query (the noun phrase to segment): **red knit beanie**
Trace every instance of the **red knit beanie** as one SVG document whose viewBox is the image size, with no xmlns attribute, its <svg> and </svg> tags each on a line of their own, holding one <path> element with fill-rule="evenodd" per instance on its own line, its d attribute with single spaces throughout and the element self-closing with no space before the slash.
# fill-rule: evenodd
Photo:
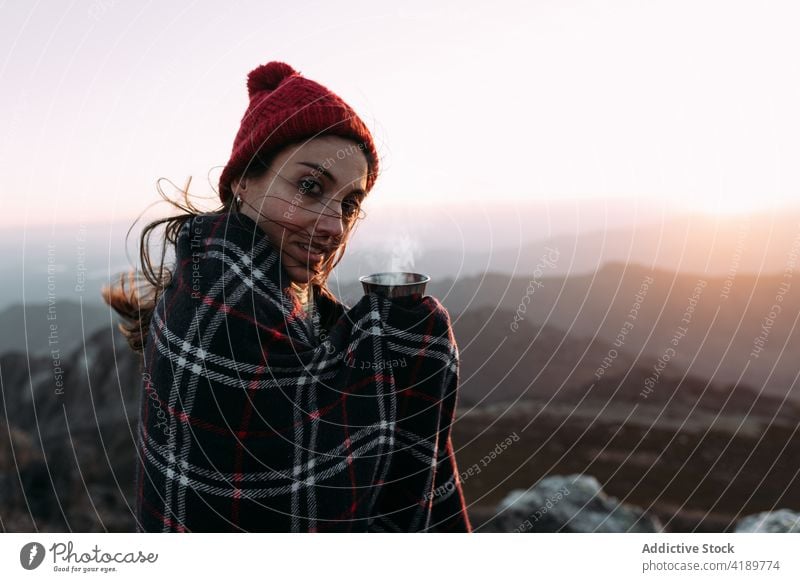
<svg viewBox="0 0 800 582">
<path fill-rule="evenodd" d="M 379 165 L 377 152 L 371 135 L 365 124 L 343 100 L 327 88 L 302 76 L 286 63 L 273 61 L 252 70 L 248 75 L 247 86 L 250 102 L 235 139 L 231 156 L 220 177 L 219 190 L 221 200 L 226 204 L 233 195 L 231 181 L 241 175 L 257 154 L 263 157 L 276 151 L 286 144 L 320 135 L 335 135 L 351 139 L 360 145 L 369 165 L 366 190 L 370 190 L 375 182 Z"/>
</svg>

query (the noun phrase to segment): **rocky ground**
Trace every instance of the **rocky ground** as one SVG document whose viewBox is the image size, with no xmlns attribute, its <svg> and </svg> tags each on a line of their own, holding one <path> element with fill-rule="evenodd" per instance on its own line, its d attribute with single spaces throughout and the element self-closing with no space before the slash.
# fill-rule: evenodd
<svg viewBox="0 0 800 582">
<path fill-rule="evenodd" d="M 552 475 L 594 477 L 595 482 L 572 479 L 586 499 L 583 505 L 600 515 L 604 511 L 621 518 L 614 523 L 623 528 L 633 514 L 664 532 L 731 532 L 743 517 L 765 511 L 800 509 L 800 441 L 797 437 L 800 415 L 796 408 L 773 398 L 765 399 L 745 387 L 709 387 L 703 380 L 662 377 L 657 390 L 646 399 L 640 397 L 643 369 L 621 378 L 607 378 L 592 386 L 574 384 L 547 401 L 538 393 L 513 403 L 497 402 L 477 406 L 465 398 L 452 433 L 469 511 L 476 531 L 512 531 L 525 522 L 524 513 L 552 500 L 557 491 L 525 497 L 528 509 L 500 512 L 511 493 L 519 496 Z M 13 352 L 0 356 L 0 386 L 0 530 L 8 532 L 50 531 L 115 532 L 133 531 L 134 428 L 139 405 L 140 365 L 118 335 L 102 329 L 89 337 L 81 348 L 62 357 L 64 390 L 55 391 L 53 361 Z M 564 531 L 609 521 L 567 518 L 556 530 Z M 571 492 L 569 505 L 558 499 L 559 511 L 547 509 L 551 519 L 580 498 Z M 471 378 L 470 361 L 464 360 L 463 378 Z M 555 524 L 538 518 L 538 528 Z"/>
<path fill-rule="evenodd" d="M 499 503 L 514 489 L 527 489 L 548 475 L 582 474 L 595 477 L 605 492 L 626 504 L 640 507 L 659 520 L 666 532 L 732 532 L 737 521 L 746 515 L 783 508 L 800 509 L 800 463 L 800 441 L 795 437 L 799 424 L 786 421 L 772 422 L 770 418 L 719 417 L 711 413 L 672 410 L 669 416 L 658 418 L 664 408 L 648 407 L 588 405 L 578 407 L 527 402 L 511 408 L 499 405 L 461 415 L 453 434 L 466 498 L 476 530 L 496 531 L 497 524 L 491 524 Z M 491 452 L 511 433 L 520 438 L 492 458 Z"/>
</svg>

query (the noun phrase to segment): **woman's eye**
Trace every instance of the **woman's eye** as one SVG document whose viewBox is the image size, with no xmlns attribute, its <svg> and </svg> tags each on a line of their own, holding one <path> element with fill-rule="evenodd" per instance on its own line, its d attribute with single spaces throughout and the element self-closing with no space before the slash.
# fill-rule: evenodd
<svg viewBox="0 0 800 582">
<path fill-rule="evenodd" d="M 302 194 L 318 195 L 322 193 L 321 184 L 317 181 L 309 177 L 307 177 L 300 180 L 299 189 Z"/>
<path fill-rule="evenodd" d="M 358 204 L 355 200 L 349 199 L 351 200 L 345 200 L 342 204 L 343 215 L 346 217 L 352 217 L 358 214 L 360 208 Z"/>
</svg>

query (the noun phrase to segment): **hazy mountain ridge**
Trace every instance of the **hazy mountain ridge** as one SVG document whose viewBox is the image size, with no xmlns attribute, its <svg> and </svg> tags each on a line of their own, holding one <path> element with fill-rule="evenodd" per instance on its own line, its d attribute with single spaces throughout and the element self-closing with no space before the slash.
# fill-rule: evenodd
<svg viewBox="0 0 800 582">
<path fill-rule="evenodd" d="M 454 286 L 451 281 L 432 282 L 427 292 L 441 299 L 451 314 L 486 307 L 512 311 L 525 310 L 520 316 L 527 322 L 555 327 L 574 337 L 588 336 L 614 343 L 624 331 L 618 348 L 649 358 L 662 359 L 674 348 L 675 354 L 667 359 L 666 370 L 673 365 L 719 384 L 744 384 L 765 389 L 770 395 L 781 396 L 791 389 L 799 372 L 792 354 L 800 350 L 800 336 L 792 331 L 800 310 L 800 291 L 797 284 L 781 295 L 782 312 L 772 323 L 761 353 L 751 356 L 765 321 L 785 280 L 781 275 L 757 276 L 738 273 L 733 278 L 686 275 L 634 265 L 610 263 L 594 274 L 564 277 L 543 277 L 523 309 L 519 307 L 532 279 L 496 275 L 462 279 Z M 629 317 L 641 288 L 651 278 L 641 305 L 636 307 L 635 320 Z M 673 345 L 676 334 L 680 335 L 682 327 L 687 332 Z M 700 281 L 704 284 L 698 296 L 695 288 Z M 800 394 L 795 390 L 789 397 L 796 400 Z M 612 362 L 613 371 L 625 369 Z M 687 323 L 682 321 L 691 307 Z"/>
<path fill-rule="evenodd" d="M 607 262 L 622 262 L 681 272 L 725 276 L 733 269 L 741 274 L 780 273 L 784 267 L 788 253 L 800 232 L 800 212 L 795 206 L 779 212 L 720 217 L 654 209 L 631 212 L 637 201 L 614 200 L 609 203 L 586 201 L 559 204 L 555 209 L 552 201 L 492 204 L 481 209 L 484 214 L 474 215 L 479 206 L 462 209 L 432 206 L 430 212 L 421 214 L 407 208 L 377 208 L 370 212 L 370 218 L 359 224 L 347 252 L 335 271 L 333 279 L 358 288 L 357 277 L 395 267 L 431 274 L 434 280 L 471 277 L 489 272 L 504 273 L 509 277 L 528 278 L 547 248 L 558 250 L 560 258 L 545 276 L 572 276 L 594 272 Z M 137 245 L 144 219 L 133 228 L 126 244 L 125 237 L 133 220 L 104 223 L 66 224 L 9 229 L 0 241 L 8 251 L 2 270 L 14 276 L 0 277 L 0 309 L 24 300 L 32 303 L 47 301 L 47 268 L 52 258 L 58 300 L 97 300 L 101 287 L 138 262 Z M 542 227 L 530 227 L 531 216 L 542 220 Z M 76 291 L 79 281 L 85 281 L 81 290 Z"/>
</svg>

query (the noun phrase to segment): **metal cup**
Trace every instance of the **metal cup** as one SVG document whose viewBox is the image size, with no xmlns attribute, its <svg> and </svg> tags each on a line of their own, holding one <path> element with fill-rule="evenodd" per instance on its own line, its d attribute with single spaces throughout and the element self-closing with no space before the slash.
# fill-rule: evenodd
<svg viewBox="0 0 800 582">
<path fill-rule="evenodd" d="M 427 283 L 431 278 L 425 274 L 406 272 L 382 272 L 359 277 L 359 281 L 362 283 L 364 294 L 373 294 L 382 295 L 388 297 L 415 296 L 423 297 Z"/>
</svg>

